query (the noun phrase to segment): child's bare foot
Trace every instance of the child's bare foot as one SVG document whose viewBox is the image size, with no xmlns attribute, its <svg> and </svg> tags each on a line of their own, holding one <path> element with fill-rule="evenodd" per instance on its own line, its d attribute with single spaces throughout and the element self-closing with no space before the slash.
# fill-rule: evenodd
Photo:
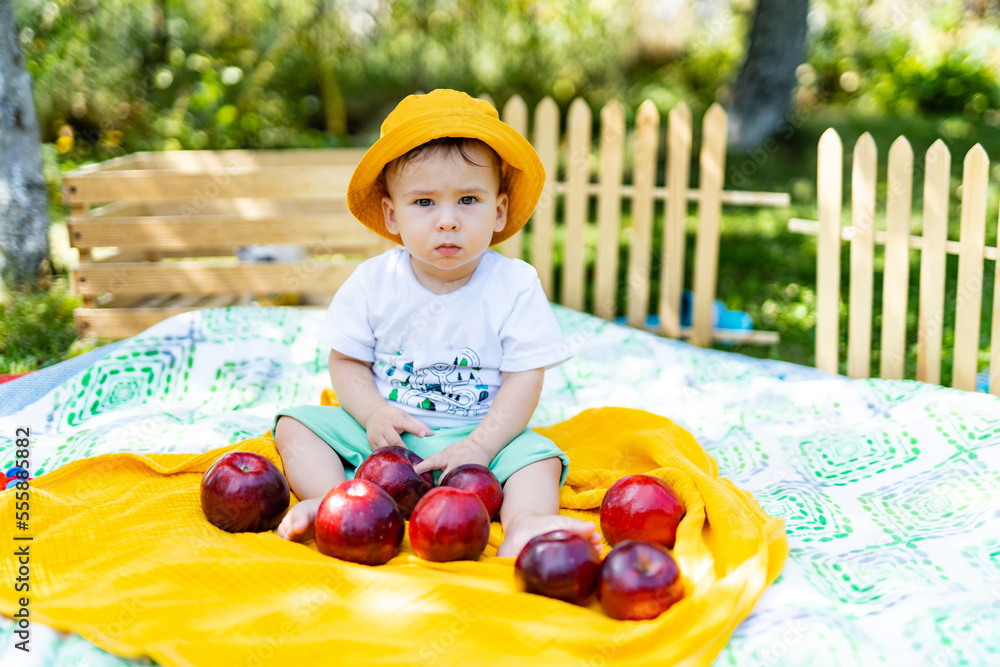
<svg viewBox="0 0 1000 667">
<path fill-rule="evenodd" d="M 590 540 L 599 553 L 603 555 L 602 539 L 593 522 L 558 515 L 550 516 L 522 515 L 505 527 L 504 540 L 497 550 L 497 555 L 501 557 L 517 557 L 527 542 L 534 537 L 553 530 L 565 530 L 582 536 Z"/>
<path fill-rule="evenodd" d="M 291 541 L 304 541 L 312 537 L 314 524 L 322 498 L 313 498 L 298 502 L 285 515 L 277 529 L 278 536 Z"/>
</svg>

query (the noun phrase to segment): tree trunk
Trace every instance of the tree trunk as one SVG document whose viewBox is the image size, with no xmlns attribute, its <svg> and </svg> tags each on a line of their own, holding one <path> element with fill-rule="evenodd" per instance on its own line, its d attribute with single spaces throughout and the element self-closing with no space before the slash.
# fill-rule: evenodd
<svg viewBox="0 0 1000 667">
<path fill-rule="evenodd" d="M 807 30 L 808 0 L 758 0 L 743 65 L 733 85 L 733 95 L 729 119 L 730 146 L 738 149 L 749 150 L 758 147 L 781 127 L 787 115 L 796 83 L 796 70 L 803 58 Z"/>
<path fill-rule="evenodd" d="M 5 289 L 35 279 L 40 265 L 49 255 L 48 233 L 50 224 L 46 183 L 43 176 L 40 134 L 33 102 L 31 80 L 26 71 L 11 0 L 0 0 L 0 278 Z"/>
</svg>

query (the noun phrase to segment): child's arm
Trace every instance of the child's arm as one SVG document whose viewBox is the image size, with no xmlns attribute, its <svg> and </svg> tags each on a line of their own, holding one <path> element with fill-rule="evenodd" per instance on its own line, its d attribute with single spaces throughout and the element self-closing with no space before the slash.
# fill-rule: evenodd
<svg viewBox="0 0 1000 667">
<path fill-rule="evenodd" d="M 436 454 L 429 456 L 414 468 L 420 473 L 435 469 L 441 469 L 446 473 L 452 468 L 465 463 L 478 463 L 488 466 L 500 451 L 525 429 L 539 401 L 545 371 L 541 368 L 520 372 L 502 372 L 502 383 L 485 418 L 471 433 L 468 438 L 458 441 Z"/>
<path fill-rule="evenodd" d="M 386 401 L 378 392 L 372 371 L 372 364 L 342 354 L 332 349 L 329 359 L 329 368 L 332 385 L 338 400 L 347 412 L 366 429 L 369 444 L 373 450 L 392 445 L 405 446 L 399 434 L 405 431 L 420 436 L 428 435 L 433 432 L 425 423 Z"/>
</svg>

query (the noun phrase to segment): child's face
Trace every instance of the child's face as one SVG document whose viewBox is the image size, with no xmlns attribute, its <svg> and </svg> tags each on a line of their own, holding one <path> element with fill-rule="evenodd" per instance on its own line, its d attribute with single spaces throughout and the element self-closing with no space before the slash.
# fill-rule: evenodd
<svg viewBox="0 0 1000 667">
<path fill-rule="evenodd" d="M 457 150 L 435 150 L 408 162 L 387 176 L 386 184 L 389 195 L 382 202 L 387 231 L 399 235 L 413 259 L 413 269 L 438 280 L 449 282 L 462 279 L 472 274 L 480 258 L 488 249 L 494 233 L 503 229 L 507 216 L 508 196 L 498 192 L 500 185 L 498 174 L 489 154 L 479 147 L 470 147 L 467 151 L 474 161 L 485 166 L 470 165 Z"/>
</svg>

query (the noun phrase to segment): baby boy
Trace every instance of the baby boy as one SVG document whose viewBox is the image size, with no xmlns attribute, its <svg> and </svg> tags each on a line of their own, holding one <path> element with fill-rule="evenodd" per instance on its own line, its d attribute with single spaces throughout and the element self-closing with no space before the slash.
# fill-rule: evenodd
<svg viewBox="0 0 1000 667">
<path fill-rule="evenodd" d="M 582 534 L 601 549 L 595 524 L 558 515 L 559 489 L 566 477 L 569 459 L 553 442 L 526 427 L 539 400 L 545 369 L 560 364 L 570 356 L 533 266 L 488 250 L 522 229 L 537 203 L 544 183 L 544 170 L 532 146 L 518 133 L 500 120 L 492 104 L 452 90 L 437 90 L 405 98 L 383 122 L 380 139 L 367 151 L 354 172 L 348 190 L 348 206 L 354 216 L 372 230 L 402 246 L 363 262 L 339 289 L 327 310 L 320 336 L 331 349 L 328 369 L 340 406 L 299 406 L 278 412 L 274 434 L 289 484 L 299 500 L 278 527 L 278 535 L 296 541 L 310 536 L 319 503 L 331 488 L 347 478 L 373 450 L 392 445 L 408 447 L 423 458 L 416 471 L 446 471 L 465 463 L 488 465 L 504 486 L 500 517 L 505 536 L 497 555 L 515 557 L 531 537 L 559 528 Z"/>
</svg>

